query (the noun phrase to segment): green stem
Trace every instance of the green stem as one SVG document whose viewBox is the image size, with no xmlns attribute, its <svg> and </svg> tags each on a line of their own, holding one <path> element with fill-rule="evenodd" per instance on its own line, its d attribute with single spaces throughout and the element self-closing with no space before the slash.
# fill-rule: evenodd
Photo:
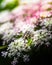
<svg viewBox="0 0 52 65">
<path fill-rule="evenodd" d="M 7 45 L 3 46 L 0 46 L 0 50 L 3 49 L 7 48 Z"/>
</svg>

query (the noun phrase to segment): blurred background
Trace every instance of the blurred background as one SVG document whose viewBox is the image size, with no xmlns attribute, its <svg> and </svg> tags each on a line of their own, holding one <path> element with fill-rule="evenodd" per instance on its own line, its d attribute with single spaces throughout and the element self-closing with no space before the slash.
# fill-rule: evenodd
<svg viewBox="0 0 52 65">
<path fill-rule="evenodd" d="M 11 10 L 17 6 L 21 5 L 22 3 L 22 5 L 25 4 L 29 4 L 38 2 L 39 0 L 34 1 L 36 0 L 0 0 L 0 11 L 7 10 Z"/>
</svg>

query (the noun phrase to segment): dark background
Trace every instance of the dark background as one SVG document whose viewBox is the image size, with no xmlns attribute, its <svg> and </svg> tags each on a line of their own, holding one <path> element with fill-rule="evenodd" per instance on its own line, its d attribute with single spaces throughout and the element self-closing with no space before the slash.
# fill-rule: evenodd
<svg viewBox="0 0 52 65">
<path fill-rule="evenodd" d="M 22 61 L 17 64 L 18 65 L 52 65 L 52 45 L 47 46 L 45 45 L 41 45 L 40 47 L 36 47 L 32 49 L 30 56 L 30 61 L 25 63 L 23 62 Z M 11 59 L 9 58 L 5 58 L 1 57 L 1 54 L 0 57 L 0 65 L 12 65 L 10 63 Z"/>
</svg>

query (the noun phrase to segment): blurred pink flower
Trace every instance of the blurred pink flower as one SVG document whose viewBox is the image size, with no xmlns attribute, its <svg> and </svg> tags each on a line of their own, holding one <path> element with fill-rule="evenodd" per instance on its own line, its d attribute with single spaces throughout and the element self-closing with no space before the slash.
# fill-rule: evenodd
<svg viewBox="0 0 52 65">
<path fill-rule="evenodd" d="M 25 26 L 24 25 L 30 25 L 32 28 L 36 22 L 37 24 L 37 20 L 42 17 L 47 17 L 51 15 L 52 15 L 52 4 L 50 4 L 49 5 L 48 0 L 44 1 L 46 0 L 42 1 L 39 1 L 41 2 L 34 4 L 22 5 L 17 8 L 17 9 L 12 12 L 11 19 L 15 20 L 14 21 L 15 29 L 20 30 L 22 30 L 21 27 L 22 29 L 23 27 L 23 31 Z M 23 23 L 23 26 L 22 24 L 19 23 Z M 51 1 L 52 3 L 52 0 Z M 50 1 L 49 0 L 49 2 L 50 2 Z"/>
</svg>

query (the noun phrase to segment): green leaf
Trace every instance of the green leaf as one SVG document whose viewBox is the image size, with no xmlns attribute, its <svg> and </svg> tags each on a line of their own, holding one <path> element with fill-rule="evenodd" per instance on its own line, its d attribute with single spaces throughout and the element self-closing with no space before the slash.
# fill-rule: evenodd
<svg viewBox="0 0 52 65">
<path fill-rule="evenodd" d="M 0 11 L 7 10 L 11 10 L 15 8 L 15 7 L 19 5 L 19 0 L 12 0 L 12 2 L 5 3 L 7 4 L 3 7 L 4 6 L 0 5 Z M 1 5 L 3 1 L 4 4 L 5 0 L 4 0 L 1 2 Z"/>
<path fill-rule="evenodd" d="M 1 4 L 3 0 L 0 0 L 0 4 Z"/>
<path fill-rule="evenodd" d="M 6 9 L 12 10 L 14 8 L 19 5 L 19 4 L 18 0 L 14 0 L 13 2 L 7 4 L 5 8 Z"/>
</svg>

